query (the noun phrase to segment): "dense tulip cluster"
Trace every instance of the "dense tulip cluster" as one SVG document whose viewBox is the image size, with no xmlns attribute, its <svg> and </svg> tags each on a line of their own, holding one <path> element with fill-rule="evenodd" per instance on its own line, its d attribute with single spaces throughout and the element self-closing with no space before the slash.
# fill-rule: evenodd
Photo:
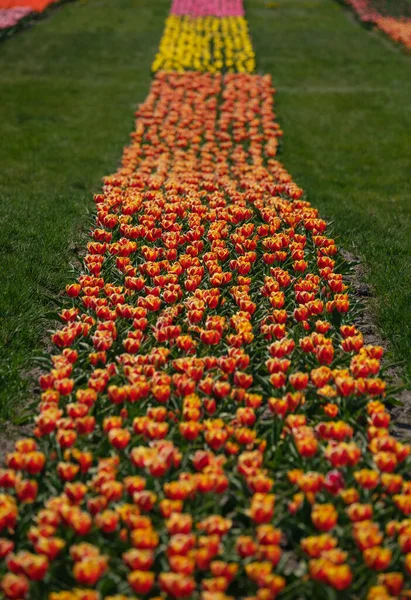
<svg viewBox="0 0 411 600">
<path fill-rule="evenodd" d="M 11 32 L 5 31 L 15 27 L 24 19 L 30 15 L 43 12 L 47 7 L 59 1 L 60 0 L 0 0 L 0 34 L 8 34 Z"/>
<path fill-rule="evenodd" d="M 210 16 L 221 17 L 238 16 L 236 17 L 244 16 L 243 0 L 173 0 L 171 10 L 171 14 L 180 15 L 189 15 L 193 17 Z"/>
<path fill-rule="evenodd" d="M 411 572 L 411 513 L 410 448 L 389 433 L 390 416 L 383 404 L 387 386 L 379 374 L 383 348 L 366 344 L 352 320 L 351 300 L 339 268 L 338 250 L 323 221 L 276 158 L 280 130 L 274 114 L 271 77 L 242 74 L 160 74 L 155 78 L 149 96 L 137 113 L 136 127 L 117 173 L 105 178 L 102 193 L 95 195 L 96 217 L 79 279 L 67 286 L 67 304 L 61 311 L 62 327 L 54 333 L 50 369 L 40 377 L 42 393 L 33 439 L 20 439 L 0 473 L 1 587 L 4 598 L 42 600 L 127 600 L 131 598 L 189 598 L 205 600 L 298 598 L 359 597 L 371 600 L 409 597 L 408 579 Z"/>
<path fill-rule="evenodd" d="M 375 22 L 379 29 L 389 36 L 396 42 L 404 45 L 406 48 L 411 49 L 411 19 L 398 19 L 387 16 L 379 16 Z"/>
<path fill-rule="evenodd" d="M 0 30 L 2 30 L 14 27 L 25 17 L 32 12 L 31 8 L 26 6 L 22 6 L 13 8 L 2 8 L 0 3 Z"/>
<path fill-rule="evenodd" d="M 0 0 L 0 8 L 15 8 L 23 6 L 28 7 L 39 12 L 43 11 L 51 4 L 59 1 L 57 0 Z"/>
<path fill-rule="evenodd" d="M 52 336 L 53 350 L 48 371 L 40 377 L 41 397 L 33 438 L 19 439 L 0 473 L 0 597 L 9 600 L 130 600 L 134 599 L 259 600 L 336 597 L 381 600 L 409 597 L 411 566 L 411 447 L 390 435 L 390 415 L 383 404 L 388 390 L 381 374 L 382 347 L 367 345 L 353 321 L 353 311 L 336 246 L 323 221 L 276 157 L 281 132 L 274 115 L 271 77 L 251 75 L 255 61 L 245 19 L 231 14 L 227 18 L 170 15 L 153 70 L 158 71 L 147 99 L 137 112 L 136 126 L 117 173 L 105 178 L 102 192 L 95 195 L 96 217 L 79 277 L 66 287 L 67 300 L 60 313 L 62 325 Z M 173 2 L 174 13 L 220 14 L 242 8 L 238 2 Z"/>
<path fill-rule="evenodd" d="M 368 24 L 374 25 L 398 43 L 403 44 L 406 48 L 411 49 L 411 19 L 406 17 L 400 18 L 382 14 L 375 8 L 370 0 L 345 0 L 353 9 L 361 21 Z"/>
<path fill-rule="evenodd" d="M 58 1 L 59 0 L 0 0 L 0 9 L 14 9 L 23 7 L 30 8 L 35 11 L 40 12 L 46 9 L 50 5 Z"/>
<path fill-rule="evenodd" d="M 255 69 L 255 56 L 248 30 L 247 21 L 242 17 L 232 17 L 220 18 L 211 16 L 194 18 L 187 16 L 170 15 L 167 20 L 164 34 L 160 44 L 158 53 L 152 65 L 153 72 L 164 71 L 182 72 L 188 70 L 215 72 L 245 72 L 252 73 Z"/>
</svg>

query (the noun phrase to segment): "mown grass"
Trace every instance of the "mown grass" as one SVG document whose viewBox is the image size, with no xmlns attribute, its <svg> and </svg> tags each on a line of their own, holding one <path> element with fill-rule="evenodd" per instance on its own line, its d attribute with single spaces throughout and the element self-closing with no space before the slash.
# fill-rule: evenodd
<svg viewBox="0 0 411 600">
<path fill-rule="evenodd" d="M 259 72 L 272 74 L 277 90 L 277 113 L 285 134 L 281 158 L 298 183 L 306 190 L 310 200 L 333 225 L 340 244 L 361 258 L 367 270 L 367 280 L 375 294 L 370 303 L 378 325 L 390 344 L 396 360 L 404 364 L 406 375 L 411 376 L 411 189 L 410 163 L 411 99 L 411 55 L 395 45 L 382 34 L 365 29 L 356 21 L 351 12 L 333 0 L 277 0 L 275 4 L 260 0 L 246 0 L 247 13 L 257 55 Z"/>
<path fill-rule="evenodd" d="M 76 259 L 78 247 L 82 247 L 81 237 L 88 227 L 88 212 L 92 206 L 92 193 L 99 190 L 101 177 L 115 170 L 123 147 L 133 126 L 133 113 L 137 103 L 145 99 L 150 83 L 150 65 L 161 35 L 169 4 L 167 0 L 90 0 L 66 4 L 52 11 L 49 19 L 36 21 L 35 25 L 0 43 L 0 300 L 0 419 L 17 418 L 29 394 L 29 380 L 24 376 L 32 368 L 31 357 L 44 347 L 50 315 L 58 295 L 70 277 L 69 264 Z"/>
</svg>

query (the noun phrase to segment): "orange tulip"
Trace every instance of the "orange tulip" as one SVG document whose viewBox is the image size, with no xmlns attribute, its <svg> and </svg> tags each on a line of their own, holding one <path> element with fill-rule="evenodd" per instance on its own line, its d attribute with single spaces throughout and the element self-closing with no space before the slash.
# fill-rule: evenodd
<svg viewBox="0 0 411 600">
<path fill-rule="evenodd" d="M 6 573 L 1 581 L 1 587 L 6 597 L 12 600 L 19 600 L 26 597 L 29 592 L 29 581 L 25 576 L 20 574 L 18 575 L 11 573 Z"/>
<path fill-rule="evenodd" d="M 146 594 L 150 591 L 154 584 L 154 580 L 155 578 L 154 573 L 146 571 L 134 570 L 128 576 L 128 581 L 133 591 L 139 594 Z"/>
</svg>

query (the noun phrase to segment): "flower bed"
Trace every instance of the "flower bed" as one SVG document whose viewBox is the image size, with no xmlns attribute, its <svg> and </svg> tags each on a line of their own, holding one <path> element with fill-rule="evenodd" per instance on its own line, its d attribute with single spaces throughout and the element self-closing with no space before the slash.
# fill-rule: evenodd
<svg viewBox="0 0 411 600">
<path fill-rule="evenodd" d="M 369 599 L 398 597 L 411 570 L 411 516 L 410 447 L 389 435 L 390 416 L 384 406 L 387 387 L 380 375 L 382 347 L 367 346 L 354 324 L 352 303 L 339 268 L 341 260 L 326 225 L 276 158 L 280 130 L 273 114 L 273 90 L 270 77 L 234 74 L 158 74 L 147 99 L 137 113 L 136 127 L 117 173 L 105 178 L 102 193 L 95 195 L 96 217 L 80 276 L 66 288 L 68 301 L 61 311 L 62 327 L 51 336 L 54 346 L 49 371 L 40 377 L 42 393 L 33 439 L 20 440 L 0 475 L 1 555 L 5 559 L 1 584 L 5 597 L 62 600 L 122 599 L 131 597 L 224 599 L 229 598 L 321 598 L 332 592 L 343 599 L 360 595 Z"/>
<path fill-rule="evenodd" d="M 356 310 L 344 277 L 345 266 L 327 225 L 276 157 L 281 133 L 274 111 L 271 77 L 237 72 L 254 70 L 255 62 L 246 22 L 242 17 L 192 17 L 171 15 L 152 71 L 157 71 L 149 95 L 136 114 L 136 126 L 117 172 L 105 178 L 102 192 L 95 195 L 96 213 L 80 274 L 67 288 L 60 314 L 62 325 L 52 335 L 53 350 L 39 383 L 42 390 L 32 438 L 19 440 L 0 473 L 0 586 L 2 597 L 12 600 L 111 600 L 191 598 L 195 600 L 255 600 L 328 598 L 380 600 L 409 597 L 411 568 L 411 447 L 390 435 L 389 391 L 381 371 L 382 348 L 366 344 L 354 321 Z M 175 2 L 172 9 L 193 11 L 192 3 Z M 208 3 L 217 12 L 229 5 Z"/>
<path fill-rule="evenodd" d="M 28 7 L 35 11 L 40 12 L 44 10 L 50 5 L 54 3 L 59 0 L 0 0 L 0 9 L 13 9 L 25 7 Z"/>
<path fill-rule="evenodd" d="M 25 6 L 22 6 L 14 8 L 0 8 L 0 30 L 2 30 L 14 27 L 24 18 L 29 15 L 32 11 L 31 7 Z"/>
<path fill-rule="evenodd" d="M 171 10 L 171 14 L 180 15 L 188 15 L 193 17 L 208 16 L 222 17 L 237 16 L 244 16 L 243 0 L 173 0 Z"/>
<path fill-rule="evenodd" d="M 394 41 L 403 45 L 407 48 L 411 50 L 411 19 L 406 19 L 402 20 L 389 17 L 379 16 L 376 22 L 377 27 L 394 40 Z"/>
<path fill-rule="evenodd" d="M 242 17 L 229 17 L 225 18 L 211 17 L 201 17 L 195 18 L 172 15 L 167 18 L 164 34 L 161 41 L 158 53 L 152 65 L 153 72 L 162 71 L 170 71 L 181 72 L 187 70 L 218 72 L 222 71 L 235 72 L 253 72 L 255 68 L 255 57 L 248 31 L 247 21 Z"/>
<path fill-rule="evenodd" d="M 353 9 L 359 18 L 364 23 L 374 25 L 394 40 L 394 41 L 403 45 L 407 48 L 411 50 L 411 19 L 390 16 L 379 13 L 369 0 L 345 0 Z"/>
<path fill-rule="evenodd" d="M 23 26 L 25 19 L 31 21 L 41 13 L 42 13 L 53 4 L 57 4 L 60 0 L 0 0 L 0 39 L 7 37 L 13 33 L 19 28 Z M 29 20 L 25 18 L 29 16 Z"/>
</svg>

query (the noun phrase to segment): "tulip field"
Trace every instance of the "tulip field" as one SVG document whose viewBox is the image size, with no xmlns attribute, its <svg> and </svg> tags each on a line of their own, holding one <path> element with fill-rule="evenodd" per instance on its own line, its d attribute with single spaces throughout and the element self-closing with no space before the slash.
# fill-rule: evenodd
<svg viewBox="0 0 411 600">
<path fill-rule="evenodd" d="M 395 395 L 386 367 L 385 345 L 370 341 L 357 320 L 361 309 L 334 229 L 301 185 L 315 175 L 294 177 L 280 154 L 287 141 L 287 124 L 296 108 L 291 84 L 283 87 L 290 100 L 287 113 L 266 54 L 259 58 L 264 36 L 253 36 L 251 2 L 236 0 L 166 0 L 140 27 L 151 31 L 160 15 L 164 28 L 156 33 L 156 49 L 146 61 L 134 125 L 117 166 L 94 191 L 89 215 L 81 214 L 78 200 L 58 195 L 58 179 L 47 194 L 65 222 L 89 219 L 79 237 L 76 263 L 66 267 L 66 284 L 56 299 L 58 322 L 49 334 L 37 379 L 36 406 L 30 405 L 29 430 L 6 454 L 0 473 L 0 599 L 5 600 L 310 600 L 404 600 L 411 597 L 411 443 L 393 431 Z M 96 26 L 81 40 L 96 39 L 105 58 L 99 72 L 88 77 L 87 97 L 97 98 L 83 127 L 103 131 L 106 112 L 108 134 L 125 126 L 109 115 L 129 109 L 128 96 L 118 103 L 114 94 L 122 80 L 129 94 L 121 52 L 110 84 L 103 88 L 104 69 L 123 42 L 95 12 Z M 92 157 L 104 152 L 105 140 L 71 144 L 69 126 L 61 137 L 75 163 L 73 179 L 81 169 L 95 169 Z M 286 31 L 269 39 L 280 82 L 295 64 L 281 47 L 293 37 Z M 79 102 L 82 73 L 78 70 L 78 88 L 71 88 L 72 77 L 62 80 L 65 91 L 71 93 L 63 111 L 87 110 L 87 98 Z M 50 177 L 43 161 L 38 166 L 39 179 Z M 330 0 L 330 10 L 345 18 L 339 5 Z M 351 209 L 351 218 L 362 221 L 361 209 Z M 51 145 L 58 116 L 47 131 Z M 310 156 L 302 141 L 295 154 Z M 318 118 L 319 144 L 327 144 Z M 72 4 L 72 14 L 90 7 Z M 410 68 L 404 53 L 402 68 Z M 18 153 L 12 141 L 8 153 Z M 367 193 L 360 190 L 362 207 Z"/>
</svg>

